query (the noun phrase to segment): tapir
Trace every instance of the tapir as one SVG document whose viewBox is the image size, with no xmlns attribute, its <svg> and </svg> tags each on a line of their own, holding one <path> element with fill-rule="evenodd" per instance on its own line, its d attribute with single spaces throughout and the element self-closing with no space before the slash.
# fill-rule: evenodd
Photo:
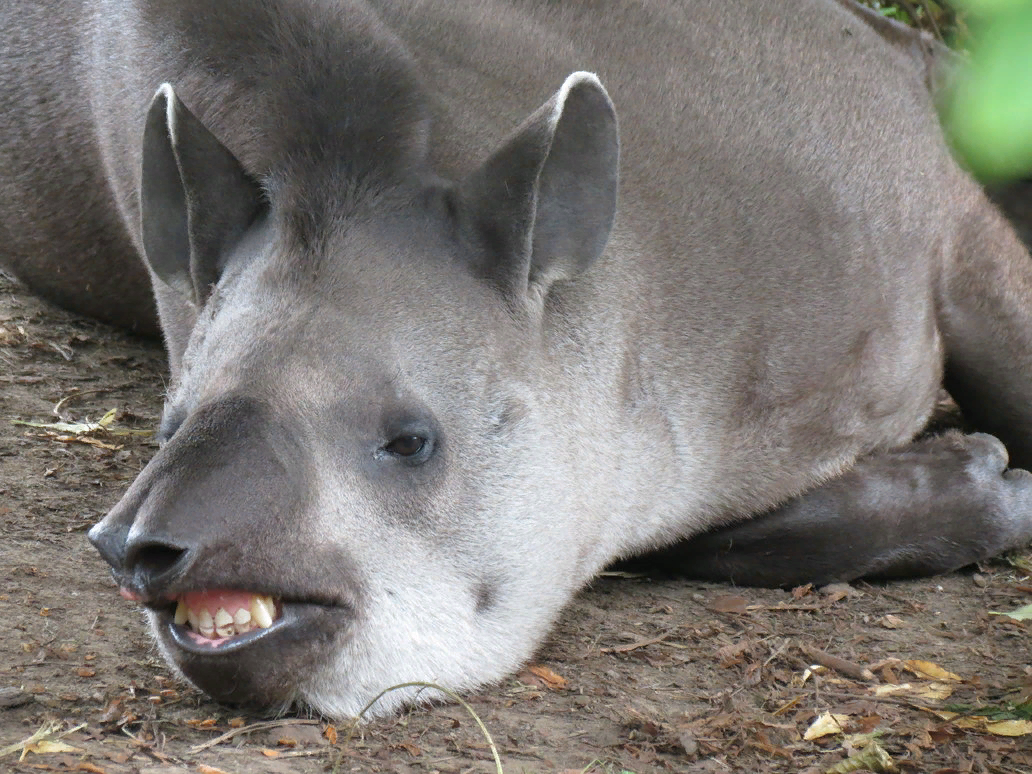
<svg viewBox="0 0 1032 774">
<path fill-rule="evenodd" d="M 219 700 L 279 707 L 295 702 L 331 716 L 353 716 L 385 687 L 419 679 L 458 692 L 496 681 L 529 659 L 571 596 L 612 560 L 660 551 L 689 575 L 743 584 L 782 585 L 942 573 L 1032 541 L 1032 382 L 1032 258 L 1006 219 L 952 156 L 935 112 L 928 42 L 843 1 L 569 0 L 6 0 L 0 8 L 0 253 L 4 265 L 32 289 L 69 309 L 164 339 L 171 373 L 155 456 L 90 536 L 126 596 L 141 602 L 160 650 L 175 669 Z M 959 406 L 972 432 L 925 433 L 943 388 Z M 412 688 L 387 694 L 373 713 L 432 695 Z"/>
</svg>

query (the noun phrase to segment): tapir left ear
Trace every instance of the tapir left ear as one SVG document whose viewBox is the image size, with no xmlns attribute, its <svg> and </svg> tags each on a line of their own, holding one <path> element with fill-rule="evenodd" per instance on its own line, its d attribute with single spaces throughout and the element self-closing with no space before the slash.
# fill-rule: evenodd
<svg viewBox="0 0 1032 774">
<path fill-rule="evenodd" d="M 154 274 L 196 306 L 202 306 L 221 273 L 226 255 L 264 206 L 261 190 L 246 174 L 234 155 L 190 112 L 166 82 L 158 89 L 148 111 L 144 132 L 141 185 L 141 220 L 145 257 Z"/>
<path fill-rule="evenodd" d="M 555 281 L 569 279 L 592 264 L 604 251 L 615 216 L 618 184 L 619 142 L 616 114 L 610 98 L 595 75 L 579 71 L 569 76 L 556 94 L 525 121 L 513 136 L 458 187 L 463 210 L 486 255 L 479 269 L 483 275 L 517 298 L 535 290 L 543 296 Z"/>
</svg>

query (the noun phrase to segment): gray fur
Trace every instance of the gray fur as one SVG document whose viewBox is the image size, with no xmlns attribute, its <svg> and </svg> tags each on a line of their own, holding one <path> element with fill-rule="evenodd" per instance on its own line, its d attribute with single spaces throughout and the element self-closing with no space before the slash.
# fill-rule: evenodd
<svg viewBox="0 0 1032 774">
<path fill-rule="evenodd" d="M 928 41 L 841 1 L 805 0 L 791 10 L 760 0 L 640 3 L 473 0 L 226 0 L 87 0 L 46 4 L 9 0 L 0 11 L 6 56 L 0 57 L 0 260 L 37 291 L 73 309 L 146 332 L 160 319 L 173 377 L 161 430 L 162 449 L 91 536 L 121 585 L 141 597 L 168 661 L 217 698 L 276 705 L 298 699 L 332 715 L 354 714 L 384 686 L 414 679 L 466 690 L 501 677 L 528 659 L 569 597 L 611 560 L 663 547 L 685 572 L 769 584 L 946 571 L 1032 540 L 1032 485 L 992 437 L 952 435 L 918 442 L 944 382 L 975 426 L 1000 438 L 1017 466 L 1032 465 L 1032 264 L 1013 229 L 948 153 L 929 93 L 946 68 Z M 243 589 L 283 598 L 285 615 L 276 631 L 232 652 L 189 648 L 171 625 L 168 598 L 203 589 Z M 399 692 L 379 707 L 384 712 L 413 696 Z"/>
</svg>

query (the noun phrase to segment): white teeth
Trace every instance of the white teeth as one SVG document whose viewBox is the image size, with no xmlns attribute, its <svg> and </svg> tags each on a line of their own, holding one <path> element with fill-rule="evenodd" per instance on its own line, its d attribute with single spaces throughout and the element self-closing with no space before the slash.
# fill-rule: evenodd
<svg viewBox="0 0 1032 774">
<path fill-rule="evenodd" d="M 270 628 L 276 616 L 276 602 L 271 596 L 252 595 L 249 608 L 238 608 L 232 616 L 227 609 L 220 607 L 213 615 L 208 608 L 189 608 L 184 601 L 177 601 L 174 617 L 175 623 L 181 626 L 187 623 L 193 631 L 210 638 L 227 637 L 244 634 L 258 628 Z"/>
<path fill-rule="evenodd" d="M 227 637 L 232 636 L 236 633 L 234 625 L 234 618 L 223 608 L 219 608 L 214 617 L 215 630 L 218 635 L 222 637 Z"/>
<path fill-rule="evenodd" d="M 275 613 L 275 603 L 270 597 L 260 596 L 254 596 L 251 601 L 250 610 L 251 617 L 256 625 L 261 628 L 266 628 L 271 627 Z"/>
<path fill-rule="evenodd" d="M 214 620 L 210 613 L 206 608 L 202 608 L 198 614 L 198 632 L 207 637 L 211 637 L 214 633 Z"/>
</svg>

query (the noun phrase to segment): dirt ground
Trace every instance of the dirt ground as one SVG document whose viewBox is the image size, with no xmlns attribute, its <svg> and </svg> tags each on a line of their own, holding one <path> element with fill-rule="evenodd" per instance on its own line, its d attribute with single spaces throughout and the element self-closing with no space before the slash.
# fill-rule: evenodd
<svg viewBox="0 0 1032 774">
<path fill-rule="evenodd" d="M 1032 602 L 1032 578 L 1011 564 L 1001 562 L 947 577 L 889 584 L 786 591 L 744 589 L 629 573 L 604 575 L 573 602 L 529 669 L 469 700 L 490 734 L 505 772 L 789 772 L 870 771 L 1011 773 L 1032 771 L 1032 661 L 1027 623 L 992 614 Z M 11 421 L 58 422 L 94 420 L 117 408 L 117 428 L 153 429 L 160 414 L 164 362 L 160 348 L 55 310 L 0 277 L 0 772 L 83 771 L 103 774 L 197 772 L 496 772 L 491 745 L 470 714 L 458 705 L 422 708 L 357 729 L 300 714 L 273 719 L 216 704 L 171 676 L 151 645 L 138 610 L 118 596 L 106 568 L 85 539 L 85 531 L 111 507 L 156 448 L 145 435 L 85 434 L 15 424 Z M 24 740 L 49 730 L 50 736 L 32 743 Z M 838 768 L 851 755 L 868 756 Z"/>
</svg>

